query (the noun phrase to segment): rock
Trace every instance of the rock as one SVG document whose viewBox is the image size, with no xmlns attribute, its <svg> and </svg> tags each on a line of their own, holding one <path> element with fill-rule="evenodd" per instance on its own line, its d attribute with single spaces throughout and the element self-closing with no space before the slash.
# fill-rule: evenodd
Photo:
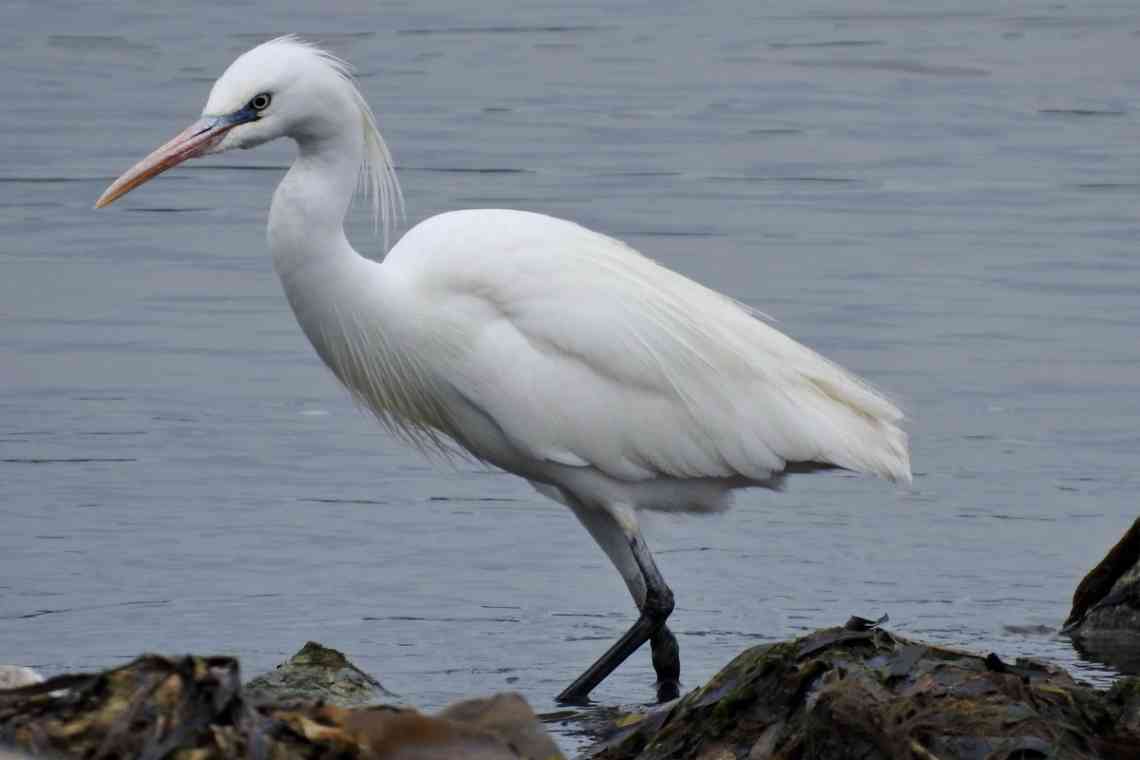
<svg viewBox="0 0 1140 760">
<path fill-rule="evenodd" d="M 182 658 L 174 660 L 146 654 L 123 667 L 94 674 L 64 675 L 0 694 L 0 744 L 33 754 L 72 755 L 91 757 L 159 757 L 177 747 L 202 748 L 202 759 L 232 756 L 238 747 L 244 749 L 248 728 L 257 725 L 256 714 L 241 703 L 237 662 L 228 658 Z"/>
<path fill-rule="evenodd" d="M 833 627 L 790 641 L 753 647 L 740 654 L 705 686 L 676 701 L 645 711 L 626 712 L 610 719 L 604 737 L 588 756 L 594 760 L 741 760 L 834 758 L 838 760 L 1030 758 L 1140 758 L 1140 678 L 1123 679 L 1106 693 L 1081 685 L 1058 667 L 1026 658 L 1007 663 L 995 654 L 980 656 L 897 637 L 882 629 L 860 630 Z M 64 675 L 0 693 L 0 746 L 18 754 L 94 757 L 185 758 L 200 760 L 258 757 L 280 760 L 327 758 L 387 760 L 560 760 L 561 755 L 523 699 L 512 693 L 465 701 L 432 716 L 407 708 L 380 706 L 353 709 L 321 702 L 301 703 L 288 690 L 282 702 L 253 701 L 244 694 L 237 661 L 230 658 L 145 656 L 119 668 L 95 674 Z M 303 667 L 356 670 L 338 652 L 307 644 Z"/>
<path fill-rule="evenodd" d="M 30 668 L 12 665 L 0 665 L 0 690 L 5 689 L 11 689 L 42 682 L 44 679 L 42 675 Z"/>
<path fill-rule="evenodd" d="M 178 757 L 200 760 L 258 757 L 285 760 L 320 758 L 388 760 L 559 760 L 563 758 L 521 696 L 505 695 L 461 703 L 434 717 L 406 708 L 381 706 L 353 709 L 322 703 L 295 703 L 292 690 L 283 704 L 249 701 L 242 691 L 238 662 L 230 658 L 167 658 L 148 654 L 124 666 L 100 673 L 58 676 L 38 684 L 0 693 L 0 746 L 37 755 L 115 758 L 153 758 Z M 332 651 L 313 644 L 303 661 L 312 669 Z M 333 657 L 326 662 L 335 672 L 352 667 Z"/>
<path fill-rule="evenodd" d="M 522 706 L 511 706 L 509 717 L 494 707 L 500 697 L 471 701 L 483 703 L 475 708 L 465 702 L 464 720 L 427 716 L 413 710 L 390 708 L 373 708 L 347 711 L 339 708 L 324 708 L 326 720 L 338 726 L 365 751 L 365 755 L 390 760 L 452 760 L 456 758 L 467 760 L 563 760 L 563 756 L 543 730 L 527 704 L 515 695 L 502 695 L 508 705 L 518 699 Z M 510 733 L 523 740 L 521 745 L 511 740 Z M 482 720 L 489 716 L 493 725 L 481 725 Z"/>
<path fill-rule="evenodd" d="M 404 742 L 415 740 L 400 752 L 411 752 L 414 744 L 416 758 L 441 757 L 521 757 L 536 760 L 563 757 L 525 700 L 518 694 L 499 694 L 491 697 L 471 699 L 449 706 L 436 717 L 426 716 L 414 710 L 383 707 L 376 710 L 324 711 L 323 718 L 334 719 L 363 746 L 384 748 L 383 757 L 404 757 L 399 754 L 390 754 Z M 321 702 L 342 708 L 371 706 L 393 696 L 377 680 L 354 665 L 341 652 L 310 641 L 296 654 L 273 671 L 253 679 L 244 686 L 245 698 L 255 703 Z"/>
<path fill-rule="evenodd" d="M 1139 517 L 1099 564 L 1088 573 L 1074 592 L 1072 607 L 1062 631 L 1071 637 L 1075 648 L 1086 658 L 1107 663 L 1124 673 L 1140 674 L 1140 519 Z"/>
<path fill-rule="evenodd" d="M 310 640 L 296 654 L 270 672 L 251 679 L 244 687 L 244 696 L 253 703 L 321 702 L 342 707 L 359 707 L 378 704 L 395 696 L 383 688 L 380 682 L 351 663 L 343 653 Z"/>
<path fill-rule="evenodd" d="M 487 698 L 475 698 L 453 704 L 439 713 L 439 718 L 470 725 L 492 732 L 504 740 L 524 757 L 545 760 L 562 757 L 562 754 L 524 698 L 516 693 L 503 693 Z"/>
<path fill-rule="evenodd" d="M 1121 728 L 1130 733 L 1140 735 L 1140 678 L 1131 677 L 1118 680 L 1106 695 L 1109 702 L 1119 707 L 1120 713 L 1118 724 Z"/>
<path fill-rule="evenodd" d="M 610 737 L 592 750 L 592 760 L 713 760 L 764 760 L 768 758 L 858 758 L 866 760 L 893 758 L 1096 758 L 1135 757 L 1140 741 L 1140 679 L 1125 680 L 1108 694 L 1079 685 L 1061 669 L 1029 659 L 1006 663 L 995 655 L 983 657 L 900 638 L 883 630 L 857 631 L 827 628 L 793 641 L 758 646 L 744 651 L 706 685 L 669 705 L 615 721 Z"/>
<path fill-rule="evenodd" d="M 1087 637 L 1140 639 L 1140 518 L 1138 518 L 1097 566 L 1086 575 L 1074 593 L 1071 610 L 1063 630 L 1075 637 Z"/>
</svg>

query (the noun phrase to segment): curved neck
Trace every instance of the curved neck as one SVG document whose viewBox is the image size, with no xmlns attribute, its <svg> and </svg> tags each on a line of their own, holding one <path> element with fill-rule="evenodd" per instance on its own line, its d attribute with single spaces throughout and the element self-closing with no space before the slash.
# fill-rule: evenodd
<svg viewBox="0 0 1140 760">
<path fill-rule="evenodd" d="M 364 153 L 364 137 L 359 125 L 350 121 L 344 128 L 331 135 L 298 139 L 299 155 L 275 192 L 270 210 L 267 234 L 276 270 L 286 285 L 295 274 L 313 264 L 339 254 L 355 254 L 344 235 L 343 222 L 356 187 Z"/>
</svg>

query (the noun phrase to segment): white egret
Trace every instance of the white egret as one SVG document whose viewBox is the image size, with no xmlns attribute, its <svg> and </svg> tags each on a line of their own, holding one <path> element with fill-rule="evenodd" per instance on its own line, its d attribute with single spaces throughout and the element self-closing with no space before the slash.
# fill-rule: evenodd
<svg viewBox="0 0 1140 760">
<path fill-rule="evenodd" d="M 638 510 L 709 512 L 726 509 L 732 489 L 755 486 L 777 489 L 786 473 L 836 467 L 909 482 L 909 454 L 900 411 L 861 380 L 774 329 L 748 308 L 648 259 L 621 242 L 564 220 L 516 210 L 462 210 L 431 217 L 408 231 L 379 264 L 357 254 L 344 236 L 343 221 L 361 175 L 386 236 L 403 203 L 391 161 L 372 112 L 351 79 L 347 63 L 290 35 L 263 44 L 239 56 L 214 84 L 201 119 L 122 175 L 96 202 L 99 208 L 186 159 L 291 137 L 299 155 L 273 195 L 267 240 L 285 293 L 301 327 L 333 374 L 387 427 L 423 450 L 446 451 L 459 447 L 475 458 L 525 478 L 541 493 L 568 506 L 619 570 L 641 613 L 630 629 L 558 698 L 579 702 L 639 646 L 650 640 L 660 700 L 678 694 L 680 669 L 677 643 L 666 624 L 675 602 L 639 532 Z"/>
</svg>

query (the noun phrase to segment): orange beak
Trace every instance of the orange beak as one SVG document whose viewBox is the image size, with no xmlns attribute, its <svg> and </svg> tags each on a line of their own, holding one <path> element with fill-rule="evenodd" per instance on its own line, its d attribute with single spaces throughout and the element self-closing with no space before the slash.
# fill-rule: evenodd
<svg viewBox="0 0 1140 760">
<path fill-rule="evenodd" d="M 239 124 L 250 119 L 242 118 L 244 110 L 231 116 L 203 117 L 171 140 L 158 148 L 123 174 L 108 187 L 95 203 L 95 208 L 102 208 L 156 176 L 188 159 L 203 155 L 217 145 L 228 131 Z"/>
</svg>

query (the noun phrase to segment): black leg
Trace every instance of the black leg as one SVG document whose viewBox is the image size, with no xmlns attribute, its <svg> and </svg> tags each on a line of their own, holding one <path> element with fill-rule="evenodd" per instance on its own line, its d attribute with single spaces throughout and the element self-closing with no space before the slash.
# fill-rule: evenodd
<svg viewBox="0 0 1140 760">
<path fill-rule="evenodd" d="M 658 697 L 679 691 L 679 652 L 675 638 L 664 625 L 674 606 L 673 594 L 665 582 L 639 533 L 635 531 L 632 535 L 627 535 L 631 551 L 645 582 L 646 592 L 638 619 L 623 636 L 592 665 L 556 698 L 561 703 L 584 703 L 593 689 L 645 642 L 653 639 L 654 666 L 658 676 Z"/>
<path fill-rule="evenodd" d="M 652 660 L 657 677 L 657 702 L 667 702 L 680 696 L 680 668 L 679 647 L 676 639 L 667 626 L 662 626 L 651 639 L 652 655 Z"/>
</svg>

